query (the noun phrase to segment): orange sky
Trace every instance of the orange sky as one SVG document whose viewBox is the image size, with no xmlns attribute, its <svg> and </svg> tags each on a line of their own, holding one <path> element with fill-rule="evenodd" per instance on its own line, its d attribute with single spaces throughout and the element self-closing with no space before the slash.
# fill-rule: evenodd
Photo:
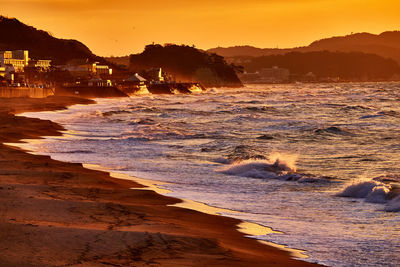
<svg viewBox="0 0 400 267">
<path fill-rule="evenodd" d="M 400 30 L 400 0 L 232 0 L 228 1 L 214 0 L 191 1 L 187 0 L 79 0 L 0 0 L 0 14 L 17 18 L 23 22 L 38 28 L 51 32 L 55 37 L 76 39 L 84 43 L 95 53 L 102 56 L 116 55 L 125 55 L 142 51 L 145 45 L 153 42 L 162 43 L 194 44 L 200 48 L 206 49 L 219 46 L 243 45 L 247 44 L 262 47 L 290 47 L 306 45 L 317 39 L 338 35 L 344 35 L 354 32 L 365 32 L 378 33 L 388 30 Z"/>
</svg>

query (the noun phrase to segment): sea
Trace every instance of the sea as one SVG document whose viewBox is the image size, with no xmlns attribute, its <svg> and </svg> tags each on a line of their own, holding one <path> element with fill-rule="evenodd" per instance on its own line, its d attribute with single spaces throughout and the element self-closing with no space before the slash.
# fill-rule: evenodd
<svg viewBox="0 0 400 267">
<path fill-rule="evenodd" d="M 302 260 L 329 266 L 400 266 L 400 83 L 299 84 L 281 85 L 247 85 L 243 88 L 213 88 L 198 94 L 150 95 L 136 95 L 129 98 L 109 99 L 96 99 L 97 104 L 72 106 L 65 111 L 28 113 L 20 115 L 51 120 L 64 126 L 66 130 L 62 137 L 47 137 L 40 142 L 30 142 L 30 150 L 63 161 L 98 165 L 111 171 L 152 181 L 167 192 L 169 196 L 191 200 L 222 209 L 221 214 L 271 228 L 273 233 L 248 236 L 302 251 Z"/>
</svg>

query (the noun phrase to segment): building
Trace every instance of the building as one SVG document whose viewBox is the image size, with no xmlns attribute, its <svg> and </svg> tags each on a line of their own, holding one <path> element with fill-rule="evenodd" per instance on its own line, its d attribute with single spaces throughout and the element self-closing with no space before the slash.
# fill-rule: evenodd
<svg viewBox="0 0 400 267">
<path fill-rule="evenodd" d="M 64 66 L 59 66 L 60 69 L 66 71 L 67 71 L 74 77 L 86 77 L 90 75 L 91 71 L 91 69 L 89 72 L 87 65 L 62 65 Z"/>
<path fill-rule="evenodd" d="M 61 66 L 61 70 L 62 69 L 70 72 L 72 76 L 77 77 L 99 76 L 106 75 L 112 75 L 112 69 L 107 65 L 100 65 L 98 61 L 94 63 L 90 64 L 71 64 L 63 66 Z"/>
<path fill-rule="evenodd" d="M 150 79 L 153 82 L 164 82 L 165 80 L 164 76 L 163 75 L 162 68 L 153 68 L 146 72 L 146 74 Z"/>
<path fill-rule="evenodd" d="M 42 70 L 47 70 L 50 68 L 51 60 L 31 60 L 29 57 L 29 51 L 27 50 L 16 50 L 12 51 L 0 51 L 0 66 L 12 65 L 15 70 L 15 72 L 24 72 L 24 68 L 30 66 L 38 67 Z"/>
<path fill-rule="evenodd" d="M 127 95 L 142 94 L 148 94 L 149 92 L 146 84 L 147 80 L 138 74 L 136 72 L 135 74 L 131 76 L 122 82 L 118 85 L 118 89 L 127 94 Z"/>
<path fill-rule="evenodd" d="M 135 85 L 139 86 L 144 85 L 147 80 L 139 75 L 139 74 L 136 73 L 130 77 L 129 78 L 125 80 L 125 83 L 133 85 Z"/>
<path fill-rule="evenodd" d="M 88 86 L 91 87 L 107 87 L 112 86 L 112 84 L 110 80 L 102 80 L 101 78 L 95 77 L 91 79 L 88 82 Z"/>
<path fill-rule="evenodd" d="M 276 66 L 275 66 L 271 68 L 264 68 L 259 71 L 261 81 L 267 83 L 279 83 L 286 82 L 289 80 L 289 76 L 290 74 L 289 70 L 284 68 L 280 68 Z"/>
<path fill-rule="evenodd" d="M 49 70 L 51 66 L 51 60 L 30 60 L 28 64 L 29 67 L 32 67 L 40 69 L 40 70 L 45 71 Z"/>
<path fill-rule="evenodd" d="M 0 67 L 0 77 L 6 78 L 5 77 L 7 73 L 6 72 L 6 67 Z"/>
<path fill-rule="evenodd" d="M 3 66 L 7 65 L 11 65 L 15 68 L 15 72 L 22 72 L 24 71 L 24 67 L 28 65 L 29 59 L 29 52 L 26 50 L 17 50 L 15 51 L 1 51 L 0 54 L 0 65 Z"/>
<path fill-rule="evenodd" d="M 88 68 L 91 69 L 92 74 L 100 75 L 103 74 L 112 75 L 112 69 L 107 65 L 100 65 L 99 61 L 94 63 L 90 65 L 92 66 L 89 65 Z"/>
<path fill-rule="evenodd" d="M 239 78 L 245 83 L 284 83 L 289 82 L 290 76 L 290 71 L 287 69 L 275 66 L 271 68 L 264 68 L 254 73 L 249 73 L 245 72 L 245 73 L 239 75 Z"/>
<path fill-rule="evenodd" d="M 0 76 L 4 78 L 10 82 L 13 83 L 14 81 L 15 70 L 13 66 L 11 65 L 6 65 L 2 67 L 0 67 Z"/>
</svg>

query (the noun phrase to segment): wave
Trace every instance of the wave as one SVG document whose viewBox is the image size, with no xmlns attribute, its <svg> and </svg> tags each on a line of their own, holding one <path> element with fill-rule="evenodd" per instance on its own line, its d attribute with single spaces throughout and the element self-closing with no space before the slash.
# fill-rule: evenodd
<svg viewBox="0 0 400 267">
<path fill-rule="evenodd" d="M 390 212 L 400 212 L 400 196 L 397 196 L 397 197 L 388 202 L 385 208 L 385 211 Z"/>
<path fill-rule="evenodd" d="M 357 105 L 353 106 L 350 105 L 343 107 L 343 110 L 346 111 L 356 110 L 357 111 L 362 111 L 371 110 L 372 108 L 360 105 Z"/>
<path fill-rule="evenodd" d="M 325 134 L 342 135 L 354 135 L 354 134 L 348 131 L 342 129 L 336 126 L 331 126 L 331 127 L 319 129 L 315 130 L 314 133 L 319 134 Z"/>
<path fill-rule="evenodd" d="M 276 164 L 270 164 L 269 162 L 262 160 L 247 160 L 239 163 L 234 163 L 227 168 L 219 170 L 219 172 L 230 175 L 241 176 L 245 177 L 258 178 L 278 178 L 279 175 L 283 174 L 283 172 L 287 167 L 278 163 Z"/>
<path fill-rule="evenodd" d="M 128 125 L 150 125 L 155 124 L 155 121 L 153 119 L 147 118 L 144 118 L 140 119 L 136 119 L 132 121 L 129 122 Z"/>
<path fill-rule="evenodd" d="M 249 111 L 256 112 L 277 112 L 277 109 L 275 107 L 263 106 L 253 106 L 251 107 L 246 107 L 245 109 Z"/>
<path fill-rule="evenodd" d="M 400 113 L 396 111 L 392 110 L 387 110 L 389 111 L 384 111 L 378 112 L 378 115 L 384 115 L 398 118 L 400 117 Z"/>
<path fill-rule="evenodd" d="M 384 183 L 399 183 L 400 185 L 400 175 L 396 175 L 390 174 L 392 175 L 384 175 L 373 178 L 374 181 L 376 181 Z"/>
<path fill-rule="evenodd" d="M 272 163 L 270 160 L 246 160 L 239 162 L 232 162 L 230 159 L 219 158 L 214 161 L 224 164 L 230 164 L 229 166 L 222 168 L 216 170 L 217 172 L 225 174 L 243 177 L 255 178 L 264 179 L 277 179 L 283 181 L 294 181 L 300 183 L 315 183 L 326 182 L 329 181 L 323 178 L 325 177 L 318 177 L 308 174 L 295 173 L 295 166 L 291 166 L 291 163 L 286 162 L 279 159 Z"/>
<path fill-rule="evenodd" d="M 386 203 L 388 200 L 388 195 L 391 189 L 391 186 L 380 182 L 371 180 L 372 181 L 367 181 L 354 184 L 348 186 L 341 192 L 336 195 L 342 197 L 360 198 L 364 198 L 366 202 L 375 203 Z"/>
<path fill-rule="evenodd" d="M 373 179 L 369 181 L 364 181 L 350 185 L 344 188 L 342 192 L 336 194 L 336 196 L 341 197 L 358 198 L 370 203 L 375 203 L 386 204 L 384 211 L 396 212 L 400 211 L 400 195 L 398 191 L 390 184 L 384 183 Z"/>
<path fill-rule="evenodd" d="M 300 174 L 296 173 L 296 165 L 297 155 L 286 155 L 278 153 L 273 153 L 275 154 L 270 155 L 268 159 L 257 159 L 237 160 L 233 160 L 221 158 L 216 159 L 215 161 L 221 163 L 230 165 L 220 168 L 215 171 L 225 174 L 238 176 L 245 177 L 255 178 L 270 179 L 274 179 L 299 181 L 304 178 L 303 182 L 310 181 L 312 176 L 304 177 Z"/>
<path fill-rule="evenodd" d="M 266 140 L 271 140 L 275 138 L 271 135 L 265 134 L 264 135 L 258 136 L 257 139 Z"/>
<path fill-rule="evenodd" d="M 239 162 L 247 160 L 267 160 L 267 157 L 257 152 L 253 147 L 245 145 L 239 145 L 234 147 L 230 148 L 230 152 L 226 157 L 229 162 L 230 163 Z"/>
<path fill-rule="evenodd" d="M 359 119 L 363 119 L 376 118 L 382 117 L 385 115 L 381 114 L 373 114 L 371 115 L 366 115 L 359 118 Z"/>
<path fill-rule="evenodd" d="M 65 154 L 63 153 L 70 154 L 91 154 L 95 152 L 88 150 L 73 150 L 71 151 L 57 152 L 55 153 L 60 153 Z"/>
<path fill-rule="evenodd" d="M 231 164 L 235 162 L 236 161 L 232 159 L 228 159 L 223 157 L 221 157 L 214 159 L 213 162 L 223 164 Z"/>
<path fill-rule="evenodd" d="M 115 111 L 111 111 L 103 112 L 100 114 L 105 117 L 106 117 L 114 115 L 123 114 L 128 114 L 132 112 L 125 110 L 113 110 Z"/>
</svg>

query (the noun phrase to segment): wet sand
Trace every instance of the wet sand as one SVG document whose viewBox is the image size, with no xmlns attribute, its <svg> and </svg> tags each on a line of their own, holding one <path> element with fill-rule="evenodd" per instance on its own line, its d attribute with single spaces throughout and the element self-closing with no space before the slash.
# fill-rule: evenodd
<svg viewBox="0 0 400 267">
<path fill-rule="evenodd" d="M 239 220 L 234 219 L 168 205 L 179 203 L 179 199 L 163 196 L 149 190 L 142 190 L 143 186 L 131 181 L 112 178 L 108 173 L 84 168 L 81 164 L 65 163 L 53 160 L 46 156 L 33 155 L 2 143 L 15 143 L 22 139 L 37 138 L 41 136 L 60 135 L 61 126 L 49 121 L 13 116 L 22 112 L 62 109 L 71 104 L 91 104 L 91 100 L 63 97 L 50 97 L 46 99 L 0 99 L 0 171 L 0 266 L 309 266 L 314 265 L 301 261 L 291 259 L 288 253 L 246 237 L 243 233 L 237 231 Z"/>
</svg>

